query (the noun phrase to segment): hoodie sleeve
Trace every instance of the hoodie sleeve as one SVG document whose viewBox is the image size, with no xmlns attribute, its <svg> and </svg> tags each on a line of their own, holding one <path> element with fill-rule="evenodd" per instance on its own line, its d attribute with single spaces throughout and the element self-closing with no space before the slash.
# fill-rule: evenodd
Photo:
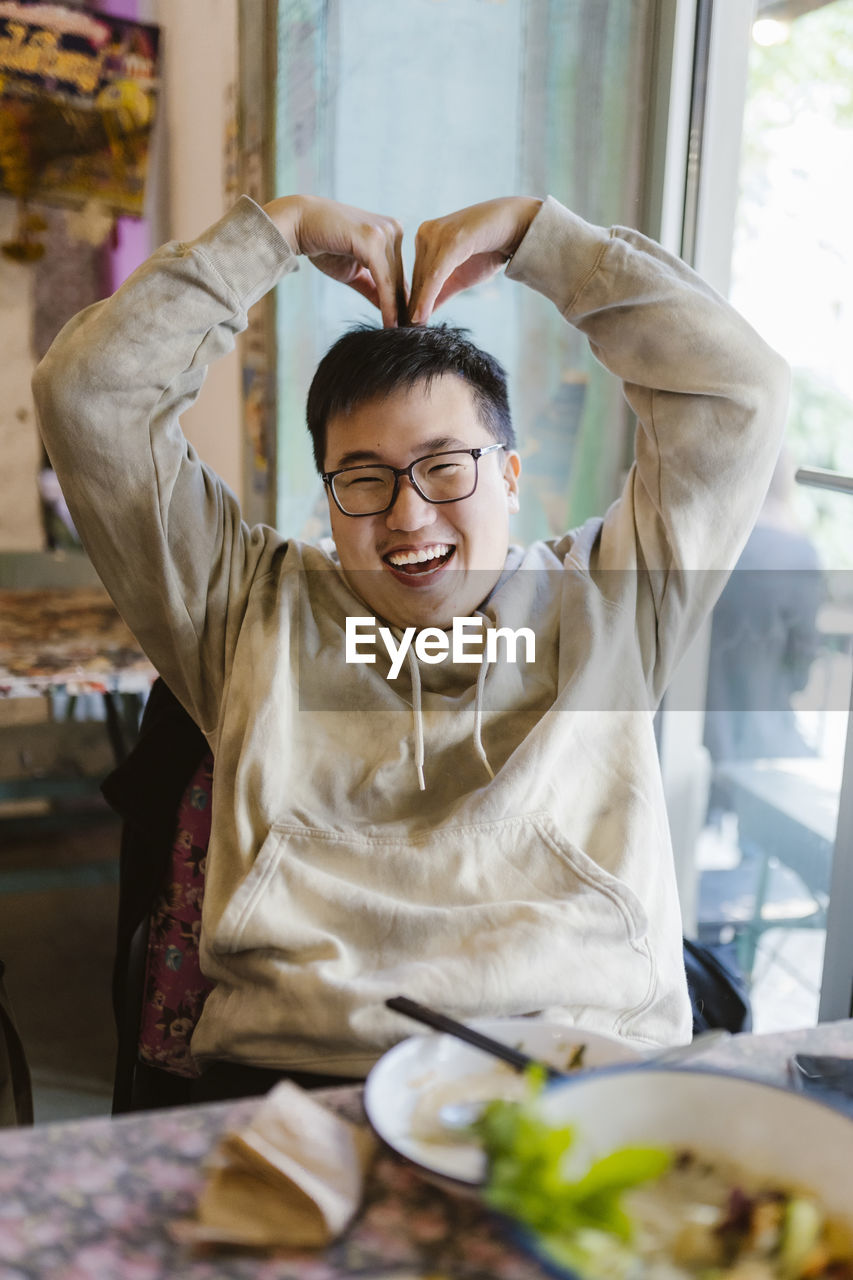
<svg viewBox="0 0 853 1280">
<path fill-rule="evenodd" d="M 597 526 L 594 538 L 584 552 L 584 564 L 607 595 L 634 596 L 638 637 L 651 690 L 658 699 L 675 663 L 719 593 L 753 525 L 770 481 L 784 430 L 789 381 L 787 366 L 736 311 L 687 265 L 635 230 L 593 227 L 550 198 L 542 206 L 507 269 L 507 275 L 550 297 L 567 321 L 584 333 L 596 358 L 622 381 L 625 396 L 637 418 L 634 462 L 621 495 Z M 626 592 L 625 573 L 635 575 L 632 588 Z"/>
<path fill-rule="evenodd" d="M 245 196 L 231 211 L 193 243 L 167 243 L 142 265 L 112 297 L 83 311 L 65 326 L 35 372 L 33 387 L 44 442 L 86 549 L 119 610 L 158 670 L 203 729 L 210 732 L 215 725 L 224 678 L 253 578 L 273 551 L 271 531 L 245 526 L 234 494 L 199 458 L 180 430 L 179 418 L 199 394 L 209 363 L 228 352 L 247 323 L 247 309 L 297 265 L 295 256 L 261 208 Z"/>
</svg>

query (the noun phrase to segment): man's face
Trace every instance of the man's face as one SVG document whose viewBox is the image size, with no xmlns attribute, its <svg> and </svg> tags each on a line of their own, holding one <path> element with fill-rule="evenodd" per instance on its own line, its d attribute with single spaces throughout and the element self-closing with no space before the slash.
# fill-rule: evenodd
<svg viewBox="0 0 853 1280">
<path fill-rule="evenodd" d="M 503 568 L 509 541 L 509 514 L 518 509 L 519 457 L 514 451 L 498 450 L 480 459 L 477 490 L 467 499 L 441 504 L 428 503 L 403 476 L 392 508 L 382 514 L 357 517 L 343 515 L 329 495 L 332 532 L 347 581 L 377 617 L 397 626 L 450 626 L 453 618 L 469 616 L 492 590 Z M 467 383 L 454 375 L 444 375 L 428 385 L 421 382 L 386 397 L 362 403 L 348 415 L 337 415 L 327 423 L 325 470 L 380 462 L 400 468 L 425 455 L 445 450 L 485 448 L 496 442 L 481 421 Z M 430 557 L 411 564 L 404 560 L 409 553 L 429 553 Z"/>
</svg>

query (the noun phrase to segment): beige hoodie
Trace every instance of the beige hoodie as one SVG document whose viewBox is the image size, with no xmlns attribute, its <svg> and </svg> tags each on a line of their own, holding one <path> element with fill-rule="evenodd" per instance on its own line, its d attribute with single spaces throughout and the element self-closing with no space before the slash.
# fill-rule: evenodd
<svg viewBox="0 0 853 1280">
<path fill-rule="evenodd" d="M 739 316 L 688 268 L 634 231 L 592 227 L 550 199 L 542 206 L 506 273 L 544 294 L 587 336 L 597 357 L 620 378 L 637 417 L 636 460 L 621 497 L 606 514 L 555 542 L 510 551 L 505 574 L 482 608 L 490 625 L 535 631 L 534 661 L 425 665 L 410 657 L 392 682 L 381 646 L 374 665 L 344 662 L 345 618 L 369 612 L 343 579 L 331 548 L 308 546 L 242 523 L 235 498 L 186 443 L 177 419 L 199 391 L 206 365 L 231 347 L 251 305 L 295 266 L 295 259 L 263 212 L 247 198 L 193 244 L 166 244 L 117 293 L 69 322 L 36 373 L 35 390 L 47 448 L 92 561 L 151 659 L 207 735 L 217 761 L 203 919 L 202 968 L 216 982 L 192 1041 L 196 1055 L 355 1075 L 412 1028 L 383 1003 L 400 992 L 462 1017 L 559 1008 L 578 1025 L 650 1045 L 689 1039 L 690 1022 L 672 858 L 651 716 L 671 671 L 722 585 L 733 564 L 760 507 L 778 451 L 787 389 L 786 368 Z"/>
</svg>

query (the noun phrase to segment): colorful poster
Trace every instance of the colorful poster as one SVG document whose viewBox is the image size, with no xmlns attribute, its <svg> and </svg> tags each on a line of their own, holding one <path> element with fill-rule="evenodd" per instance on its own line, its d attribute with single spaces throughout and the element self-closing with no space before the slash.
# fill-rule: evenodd
<svg viewBox="0 0 853 1280">
<path fill-rule="evenodd" d="M 150 140 L 158 94 L 159 27 L 37 0 L 0 0 L 0 191 L 26 200 L 77 207 L 95 202 L 114 213 L 142 217 Z"/>
</svg>

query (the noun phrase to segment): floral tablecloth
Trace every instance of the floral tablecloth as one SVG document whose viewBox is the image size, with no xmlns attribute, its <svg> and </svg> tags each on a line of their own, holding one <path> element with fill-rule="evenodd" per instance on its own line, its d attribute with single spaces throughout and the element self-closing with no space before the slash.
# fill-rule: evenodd
<svg viewBox="0 0 853 1280">
<path fill-rule="evenodd" d="M 156 673 L 102 588 L 79 587 L 59 590 L 0 590 L 0 697 L 36 696 L 60 687 L 71 693 L 147 693 Z"/>
<path fill-rule="evenodd" d="M 204 1175 L 203 1164 L 224 1129 L 245 1124 L 258 1103 L 251 1100 L 0 1132 L 0 1280 L 49 1277 L 53 1280 L 237 1280 L 344 1280 L 345 1276 L 392 1280 L 542 1280 L 542 1269 L 515 1249 L 501 1226 L 471 1198 L 438 1189 L 395 1155 L 381 1151 L 371 1170 L 364 1205 L 346 1236 L 323 1252 L 264 1255 L 233 1252 L 200 1254 L 179 1243 L 172 1230 L 175 1223 L 192 1216 Z M 799 1050 L 853 1057 L 853 1022 L 841 1022 L 792 1033 L 739 1036 L 709 1052 L 702 1065 L 714 1066 L 784 1084 L 788 1054 Z M 363 1122 L 359 1090 L 339 1089 L 318 1096 L 350 1119 Z"/>
</svg>

